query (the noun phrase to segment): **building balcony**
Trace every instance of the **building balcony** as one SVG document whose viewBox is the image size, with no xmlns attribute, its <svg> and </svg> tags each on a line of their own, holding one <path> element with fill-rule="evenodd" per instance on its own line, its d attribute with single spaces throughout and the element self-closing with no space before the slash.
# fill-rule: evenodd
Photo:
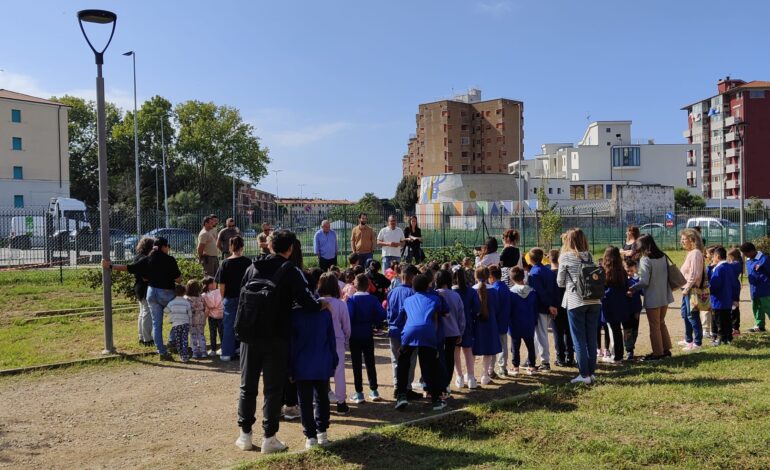
<svg viewBox="0 0 770 470">
<path fill-rule="evenodd" d="M 724 135 L 724 142 L 732 142 L 737 140 L 737 133 L 735 132 L 729 132 Z"/>
<path fill-rule="evenodd" d="M 683 136 L 684 138 L 688 138 L 692 136 L 692 131 L 693 130 L 689 129 L 683 132 Z"/>
<path fill-rule="evenodd" d="M 687 166 L 690 167 L 695 167 L 697 162 L 696 158 L 692 157 L 688 157 L 686 163 Z"/>
<path fill-rule="evenodd" d="M 714 175 L 720 175 L 724 173 L 724 170 L 721 165 L 720 165 L 713 167 L 711 170 L 711 174 Z"/>
<path fill-rule="evenodd" d="M 739 188 L 740 184 L 739 185 L 739 180 L 735 179 L 736 180 L 729 180 L 725 182 L 725 188 L 728 189 L 735 189 Z"/>
<path fill-rule="evenodd" d="M 725 172 L 729 174 L 733 173 L 737 173 L 741 170 L 738 164 L 730 164 L 725 167 Z"/>
<path fill-rule="evenodd" d="M 724 119 L 724 127 L 730 127 L 743 121 L 740 117 L 732 116 L 730 116 Z"/>
<path fill-rule="evenodd" d="M 731 148 L 726 150 L 725 154 L 726 158 L 739 157 L 740 157 L 740 148 Z"/>
</svg>

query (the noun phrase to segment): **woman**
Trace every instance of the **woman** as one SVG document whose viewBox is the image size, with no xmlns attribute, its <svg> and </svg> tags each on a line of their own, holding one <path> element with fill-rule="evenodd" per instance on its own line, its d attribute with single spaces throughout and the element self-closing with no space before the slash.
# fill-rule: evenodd
<svg viewBox="0 0 770 470">
<path fill-rule="evenodd" d="M 503 239 L 504 247 L 500 255 L 500 262 L 502 269 L 502 281 L 506 283 L 511 288 L 513 284 L 509 278 L 509 272 L 510 268 L 519 265 L 520 257 L 520 251 L 518 247 L 520 236 L 518 231 L 513 229 L 507 229 L 503 235 Z"/>
<path fill-rule="evenodd" d="M 243 238 L 238 234 L 229 239 L 229 248 L 230 256 L 223 261 L 216 274 L 215 280 L 219 285 L 219 289 L 222 294 L 224 310 L 221 354 L 220 359 L 224 361 L 231 361 L 236 354 L 236 342 L 234 328 L 235 317 L 238 307 L 241 285 L 245 273 L 251 264 L 251 260 L 243 255 L 244 245 Z"/>
<path fill-rule="evenodd" d="M 681 268 L 686 283 L 682 288 L 681 314 L 685 325 L 685 339 L 679 342 L 684 351 L 693 351 L 702 348 L 703 330 L 698 305 L 690 305 L 690 290 L 700 288 L 703 280 L 705 266 L 703 252 L 704 247 L 699 233 L 691 227 L 680 231 L 680 244 L 687 253 Z"/>
<path fill-rule="evenodd" d="M 424 259 L 424 255 L 421 248 L 422 236 L 416 216 L 410 216 L 409 225 L 404 230 L 405 243 L 404 248 L 404 259 L 407 263 L 411 263 L 413 259 L 415 263 L 420 264 Z"/>
<path fill-rule="evenodd" d="M 492 265 L 499 265 L 500 261 L 500 255 L 497 251 L 499 245 L 495 237 L 488 237 L 480 250 L 477 250 L 475 263 L 475 267 L 482 267 L 480 266 L 488 267 Z"/>
<path fill-rule="evenodd" d="M 559 259 L 559 267 L 557 273 L 557 283 L 559 287 L 566 289 L 561 306 L 567 310 L 569 323 L 580 374 L 570 382 L 590 384 L 594 380 L 597 360 L 597 342 L 601 304 L 599 299 L 585 299 L 578 293 L 576 281 L 581 275 L 581 263 L 593 263 L 586 236 L 580 228 L 572 228 L 563 237 L 563 245 Z"/>
<path fill-rule="evenodd" d="M 626 230 L 626 240 L 620 252 L 624 259 L 632 259 L 634 245 L 636 241 L 640 235 L 640 231 L 637 225 L 629 225 Z"/>
<path fill-rule="evenodd" d="M 634 256 L 638 255 L 641 257 L 639 263 L 639 281 L 629 289 L 628 294 L 630 295 L 643 290 L 643 305 L 646 311 L 650 329 L 650 339 L 653 351 L 642 359 L 644 360 L 658 360 L 671 355 L 671 349 L 672 345 L 665 321 L 665 317 L 669 304 L 674 301 L 668 280 L 668 263 L 666 255 L 658 248 L 652 236 L 647 233 L 639 237 L 635 243 L 634 250 Z"/>
</svg>

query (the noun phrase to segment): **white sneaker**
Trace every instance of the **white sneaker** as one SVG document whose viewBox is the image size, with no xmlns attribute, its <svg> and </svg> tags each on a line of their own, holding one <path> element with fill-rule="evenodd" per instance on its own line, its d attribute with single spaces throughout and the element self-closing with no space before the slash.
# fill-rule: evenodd
<svg viewBox="0 0 770 470">
<path fill-rule="evenodd" d="M 603 356 L 600 361 L 604 363 L 609 363 L 614 362 L 613 358 L 609 356 Z"/>
<path fill-rule="evenodd" d="M 324 445 L 328 444 L 328 437 L 327 432 L 321 432 L 317 433 L 317 441 L 319 445 Z"/>
<path fill-rule="evenodd" d="M 680 340 L 682 341 L 677 342 L 677 345 L 682 346 L 686 346 L 690 343 L 685 340 Z"/>
<path fill-rule="evenodd" d="M 306 441 L 305 445 L 305 449 L 309 449 L 308 450 L 319 445 L 318 440 L 315 438 L 307 438 Z"/>
<path fill-rule="evenodd" d="M 475 377 L 468 377 L 467 380 L 467 387 L 470 389 L 474 389 L 478 388 L 478 385 L 476 380 Z"/>
<path fill-rule="evenodd" d="M 484 385 L 489 385 L 492 381 L 489 375 L 485 374 L 481 376 L 481 384 Z"/>
<path fill-rule="evenodd" d="M 463 377 L 460 375 L 458 375 L 455 380 L 455 384 L 458 389 L 462 389 L 465 385 L 465 383 Z"/>
<path fill-rule="evenodd" d="M 264 438 L 262 442 L 261 449 L 261 454 L 268 454 L 280 452 L 284 451 L 288 448 L 284 443 L 277 439 L 275 435 L 268 438 Z"/>
<path fill-rule="evenodd" d="M 216 352 L 216 355 L 221 355 L 222 353 L 221 347 L 220 350 L 219 348 Z"/>
<path fill-rule="evenodd" d="M 284 406 L 283 409 L 283 415 L 286 420 L 292 420 L 300 417 L 301 416 L 300 411 L 298 406 Z"/>
<path fill-rule="evenodd" d="M 235 442 L 235 446 L 244 451 L 248 451 L 253 448 L 252 437 L 252 433 L 245 433 L 241 430 L 239 438 Z"/>
<path fill-rule="evenodd" d="M 582 383 L 587 385 L 592 383 L 591 377 L 583 377 L 579 375 L 578 376 L 574 378 L 569 382 L 573 384 L 577 384 Z"/>
<path fill-rule="evenodd" d="M 698 345 L 697 345 L 693 343 L 692 348 L 691 346 L 690 351 L 698 351 L 702 349 L 702 346 Z"/>
<path fill-rule="evenodd" d="M 328 398 L 330 403 L 333 403 L 337 401 L 336 398 L 336 394 L 332 391 L 330 390 L 328 394 Z"/>
</svg>

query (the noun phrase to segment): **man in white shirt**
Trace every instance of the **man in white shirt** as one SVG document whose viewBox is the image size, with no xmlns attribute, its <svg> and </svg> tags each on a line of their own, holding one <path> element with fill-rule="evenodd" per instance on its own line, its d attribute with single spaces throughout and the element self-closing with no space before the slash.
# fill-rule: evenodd
<svg viewBox="0 0 770 470">
<path fill-rule="evenodd" d="M 401 248 L 403 246 L 405 239 L 403 231 L 397 225 L 395 216 L 392 215 L 388 217 L 388 226 L 381 229 L 377 237 L 377 245 L 382 247 L 382 261 L 383 271 L 390 268 L 392 262 L 400 262 Z"/>
</svg>

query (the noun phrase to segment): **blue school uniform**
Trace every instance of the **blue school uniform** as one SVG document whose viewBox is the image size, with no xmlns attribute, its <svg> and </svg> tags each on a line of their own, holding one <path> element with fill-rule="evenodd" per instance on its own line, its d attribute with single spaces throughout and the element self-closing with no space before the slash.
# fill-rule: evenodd
<svg viewBox="0 0 770 470">
<path fill-rule="evenodd" d="M 479 316 L 474 333 L 473 350 L 473 355 L 478 356 L 496 355 L 502 351 L 496 317 L 496 312 L 498 301 L 497 291 L 487 287 L 487 303 L 488 319 L 482 320 Z M 476 286 L 472 289 L 476 290 Z"/>
<path fill-rule="evenodd" d="M 642 312 L 642 297 L 641 299 L 642 294 L 640 290 L 635 290 L 631 298 L 631 313 L 634 314 Z M 636 277 L 632 277 L 628 279 L 629 283 L 628 285 L 631 287 L 635 285 L 639 282 L 638 276 Z"/>
<path fill-rule="evenodd" d="M 512 294 L 513 304 L 512 315 L 510 325 L 510 335 L 514 338 L 533 338 L 538 315 L 537 308 L 537 297 L 534 290 L 529 285 L 514 285 L 510 290 Z"/>
<path fill-rule="evenodd" d="M 461 347 L 469 348 L 473 346 L 475 334 L 476 324 L 478 320 L 478 316 L 480 311 L 480 300 L 478 294 L 475 289 L 468 287 L 463 293 L 459 289 L 453 288 L 460 296 L 463 302 L 465 318 L 465 327 L 462 338 Z"/>
<path fill-rule="evenodd" d="M 555 274 L 551 269 L 546 267 L 542 264 L 533 265 L 530 271 L 527 282 L 529 286 L 533 288 L 536 296 L 536 311 L 540 314 L 549 314 L 549 307 L 556 307 L 561 304 L 556 303 L 559 294 L 557 291 L 558 287 Z"/>
<path fill-rule="evenodd" d="M 490 286 L 490 290 L 495 290 L 497 298 L 496 317 L 498 328 L 498 335 L 503 335 L 507 334 L 509 328 L 512 306 L 512 298 L 508 286 L 503 281 L 499 280 Z"/>
<path fill-rule="evenodd" d="M 740 284 L 738 280 L 735 276 L 735 270 L 729 266 L 728 262 L 720 262 L 712 271 L 709 279 L 710 285 L 710 293 L 712 308 L 714 310 L 731 310 L 733 301 L 739 295 L 740 289 Z"/>
<path fill-rule="evenodd" d="M 308 381 L 327 380 L 333 376 L 339 360 L 336 349 L 336 339 L 330 311 L 311 312 L 301 308 L 297 308 L 291 311 L 292 323 L 292 331 L 290 341 L 290 376 L 297 381 Z"/>
<path fill-rule="evenodd" d="M 350 318 L 351 332 L 350 339 L 355 340 L 365 340 L 373 338 L 373 328 L 386 319 L 386 313 L 381 304 L 378 298 L 371 294 L 358 292 L 348 298 L 347 303 Z"/>
<path fill-rule="evenodd" d="M 734 276 L 740 286 L 742 272 L 742 264 L 737 261 L 730 262 L 726 263 L 730 266 Z M 740 301 L 740 289 L 739 289 L 735 298 L 733 298 L 733 301 Z"/>
<path fill-rule="evenodd" d="M 770 296 L 770 263 L 767 262 L 767 257 L 762 251 L 757 251 L 756 257 L 746 260 L 746 271 L 748 275 L 748 282 L 749 282 L 751 298 L 756 299 Z"/>
<path fill-rule="evenodd" d="M 417 292 L 405 300 L 402 309 L 405 319 L 401 341 L 402 346 L 428 347 L 438 349 L 440 338 L 440 330 L 438 318 L 446 308 L 442 298 L 434 293 Z"/>
<path fill-rule="evenodd" d="M 602 310 L 602 315 L 606 323 L 621 323 L 628 320 L 632 313 L 632 299 L 626 295 L 631 285 L 632 285 L 627 278 L 626 283 L 623 287 L 606 287 L 604 295 L 601 300 Z"/>
<path fill-rule="evenodd" d="M 400 338 L 405 318 L 399 316 L 405 299 L 413 295 L 414 292 L 411 286 L 404 285 L 400 285 L 388 292 L 387 301 L 388 331 L 388 336 L 392 338 Z"/>
</svg>

